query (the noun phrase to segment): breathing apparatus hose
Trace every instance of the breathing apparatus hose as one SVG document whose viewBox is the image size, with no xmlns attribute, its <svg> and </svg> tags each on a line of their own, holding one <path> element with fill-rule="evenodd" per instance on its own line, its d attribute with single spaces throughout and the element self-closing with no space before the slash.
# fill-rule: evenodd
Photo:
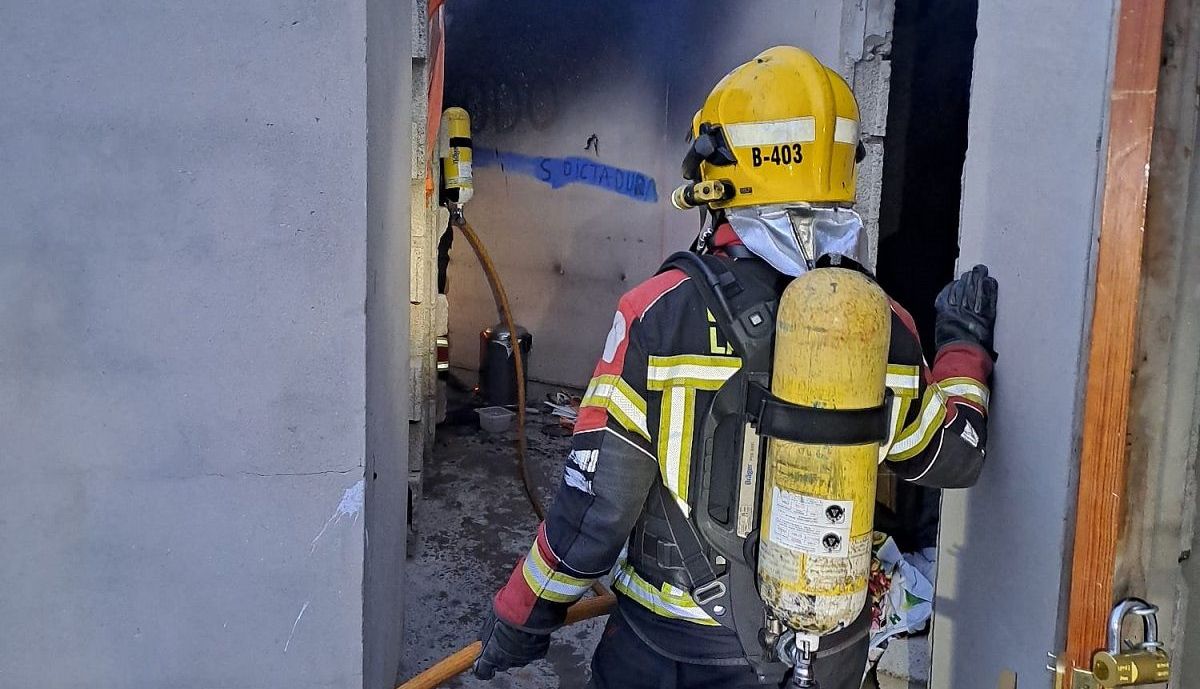
<svg viewBox="0 0 1200 689">
<path fill-rule="evenodd" d="M 524 492 L 533 511 L 540 521 L 545 519 L 544 509 L 536 493 L 526 460 L 527 441 L 525 431 L 526 390 L 523 359 L 519 339 L 507 295 L 496 269 L 482 242 L 459 208 L 451 208 L 450 226 L 462 232 L 476 255 L 484 271 L 513 346 L 514 363 L 517 383 L 517 408 L 516 455 L 518 471 Z M 470 669 L 482 649 L 481 642 L 475 642 L 444 658 L 434 665 L 401 685 L 396 689 L 433 689 L 452 678 Z M 615 604 L 615 596 L 598 580 L 592 587 L 595 597 L 578 601 L 567 610 L 565 625 L 608 614 Z"/>
</svg>

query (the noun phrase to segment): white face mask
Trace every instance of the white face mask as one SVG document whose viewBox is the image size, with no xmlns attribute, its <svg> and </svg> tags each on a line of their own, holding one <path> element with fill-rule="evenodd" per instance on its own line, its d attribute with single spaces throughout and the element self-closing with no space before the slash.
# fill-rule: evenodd
<svg viewBox="0 0 1200 689">
<path fill-rule="evenodd" d="M 850 259 L 872 271 L 866 232 L 860 217 L 854 210 L 832 207 L 786 206 L 779 205 L 728 209 L 725 216 L 735 232 L 747 248 L 783 274 L 798 276 L 812 269 L 821 257 L 837 254 Z"/>
</svg>

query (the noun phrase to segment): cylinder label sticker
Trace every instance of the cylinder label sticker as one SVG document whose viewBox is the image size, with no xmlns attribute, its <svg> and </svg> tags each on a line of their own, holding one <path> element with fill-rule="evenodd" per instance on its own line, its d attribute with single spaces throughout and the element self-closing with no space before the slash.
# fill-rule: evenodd
<svg viewBox="0 0 1200 689">
<path fill-rule="evenodd" d="M 852 501 L 827 500 L 783 490 L 776 486 L 772 490 L 771 511 L 768 538 L 781 546 L 819 556 L 847 556 L 854 506 Z"/>
</svg>

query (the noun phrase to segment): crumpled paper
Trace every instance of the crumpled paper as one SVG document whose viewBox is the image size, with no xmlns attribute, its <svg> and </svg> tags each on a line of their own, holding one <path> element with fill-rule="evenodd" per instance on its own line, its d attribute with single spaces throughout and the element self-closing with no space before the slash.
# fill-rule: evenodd
<svg viewBox="0 0 1200 689">
<path fill-rule="evenodd" d="M 900 635 L 922 631 L 932 616 L 934 593 L 933 581 L 936 576 L 936 549 L 928 548 L 918 553 L 901 553 L 893 539 L 882 533 L 876 533 L 869 585 L 872 600 L 871 661 L 875 662 L 881 657 L 889 639 Z"/>
</svg>

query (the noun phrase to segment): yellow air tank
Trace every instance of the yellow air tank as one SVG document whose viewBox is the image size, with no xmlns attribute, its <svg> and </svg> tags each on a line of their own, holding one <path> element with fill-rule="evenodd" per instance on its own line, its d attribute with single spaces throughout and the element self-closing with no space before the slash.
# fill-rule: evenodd
<svg viewBox="0 0 1200 689">
<path fill-rule="evenodd" d="M 440 130 L 440 143 L 442 167 L 443 202 L 459 205 L 465 204 L 473 194 L 472 147 L 470 117 L 464 109 L 457 107 L 450 107 L 443 112 Z"/>
<path fill-rule="evenodd" d="M 759 556 L 759 591 L 769 610 L 790 629 L 807 635 L 825 635 L 849 625 L 865 606 L 872 547 L 874 505 L 879 443 L 846 446 L 810 445 L 771 438 L 767 450 Z M 771 390 L 774 395 L 794 404 L 829 409 L 860 409 L 880 406 L 884 399 L 891 318 L 886 295 L 872 280 L 857 272 L 839 268 L 819 268 L 794 280 L 783 293 L 778 313 Z"/>
</svg>

